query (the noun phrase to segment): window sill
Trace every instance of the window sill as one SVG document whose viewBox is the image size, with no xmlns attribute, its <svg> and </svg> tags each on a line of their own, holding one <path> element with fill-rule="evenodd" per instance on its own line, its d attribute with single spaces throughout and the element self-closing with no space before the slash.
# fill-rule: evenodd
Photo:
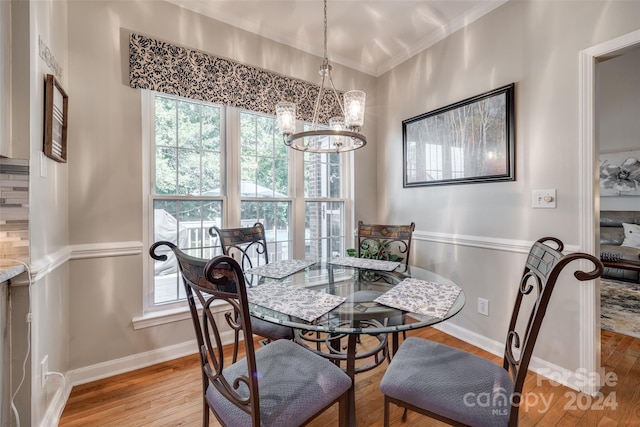
<svg viewBox="0 0 640 427">
<path fill-rule="evenodd" d="M 132 322 L 134 330 L 137 330 L 185 320 L 191 319 L 189 307 L 185 305 L 184 307 L 165 310 L 160 310 L 146 313 L 139 317 L 133 318 Z M 229 304 L 222 301 L 216 301 L 211 306 L 211 310 L 213 314 L 226 312 L 230 310 Z"/>
</svg>

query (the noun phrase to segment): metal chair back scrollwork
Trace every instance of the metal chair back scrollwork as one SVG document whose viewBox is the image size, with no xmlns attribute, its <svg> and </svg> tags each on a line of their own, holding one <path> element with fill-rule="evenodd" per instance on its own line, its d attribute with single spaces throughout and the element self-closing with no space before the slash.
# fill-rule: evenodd
<svg viewBox="0 0 640 427">
<path fill-rule="evenodd" d="M 211 411 L 221 425 L 242 425 L 258 427 L 263 425 L 302 426 L 338 401 L 340 425 L 345 427 L 348 419 L 347 406 L 351 380 L 342 370 L 323 358 L 308 351 L 291 341 L 281 340 L 256 350 L 253 339 L 243 339 L 245 357 L 229 364 L 228 348 L 222 338 L 227 328 L 241 333 L 245 337 L 252 337 L 252 331 L 246 287 L 242 269 L 235 259 L 224 255 L 208 260 L 204 260 L 190 256 L 171 243 L 163 241 L 155 243 L 150 247 L 150 254 L 154 259 L 163 260 L 167 256 L 156 249 L 163 245 L 167 246 L 175 253 L 182 275 L 197 342 L 202 374 L 203 426 L 208 426 Z M 232 310 L 221 316 L 216 309 L 220 302 L 228 304 Z M 238 318 L 231 313 L 238 313 Z"/>
<path fill-rule="evenodd" d="M 214 226 L 209 229 L 209 234 L 214 237 L 218 237 L 223 254 L 234 258 L 239 264 L 243 271 L 262 265 L 269 263 L 268 248 L 264 226 L 258 222 L 250 227 L 224 229 Z M 251 318 L 253 333 L 265 338 L 267 342 L 283 339 L 293 339 L 294 336 L 292 328 L 274 324 L 258 318 Z M 253 282 L 255 278 L 253 274 L 245 274 L 245 280 L 250 287 L 256 285 Z M 236 343 L 240 337 L 236 336 Z"/>
<path fill-rule="evenodd" d="M 357 256 L 360 258 L 369 258 L 378 260 L 395 261 L 408 265 L 411 247 L 412 235 L 416 224 L 401 225 L 365 224 L 359 220 L 357 231 Z"/>
<path fill-rule="evenodd" d="M 601 261 L 592 255 L 584 253 L 562 254 L 563 244 L 558 238 L 544 237 L 535 242 L 529 252 L 521 278 L 507 334 L 502 366 L 470 353 L 425 339 L 409 338 L 404 341 L 395 355 L 383 377 L 380 386 L 385 398 L 385 426 L 389 426 L 389 403 L 394 404 L 406 408 L 452 425 L 468 425 L 517 426 L 521 394 L 534 347 L 554 288 L 561 272 L 573 261 L 584 261 L 595 266 L 591 272 L 575 271 L 573 276 L 580 281 L 592 280 L 601 276 L 603 269 Z M 485 396 L 487 405 L 460 405 L 469 396 Z"/>
<path fill-rule="evenodd" d="M 268 247 L 264 227 L 262 223 L 258 222 L 251 227 L 231 228 L 224 229 L 214 226 L 209 229 L 209 234 L 213 237 L 218 237 L 223 254 L 230 256 L 236 260 L 244 271 L 257 266 L 269 263 Z M 251 285 L 252 277 L 246 278 Z"/>
</svg>

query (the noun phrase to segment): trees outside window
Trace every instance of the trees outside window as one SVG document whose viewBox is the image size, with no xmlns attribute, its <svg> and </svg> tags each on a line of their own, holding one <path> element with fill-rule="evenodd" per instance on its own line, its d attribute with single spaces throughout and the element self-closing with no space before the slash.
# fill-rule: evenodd
<svg viewBox="0 0 640 427">
<path fill-rule="evenodd" d="M 305 257 L 319 260 L 344 255 L 348 228 L 345 224 L 351 204 L 350 198 L 351 169 L 348 155 L 335 153 L 325 154 L 295 152 L 284 145 L 274 116 L 151 92 L 146 92 L 150 128 L 148 166 L 148 218 L 147 246 L 158 240 L 169 240 L 191 255 L 209 259 L 222 253 L 219 244 L 207 231 L 214 225 L 224 228 L 251 226 L 256 222 L 264 223 L 267 238 L 270 262 Z M 147 260 L 150 280 L 147 280 L 145 312 L 182 304 L 185 297 L 182 283 L 173 254 L 168 250 L 166 262 Z M 300 224 L 298 231 L 293 224 Z"/>
</svg>

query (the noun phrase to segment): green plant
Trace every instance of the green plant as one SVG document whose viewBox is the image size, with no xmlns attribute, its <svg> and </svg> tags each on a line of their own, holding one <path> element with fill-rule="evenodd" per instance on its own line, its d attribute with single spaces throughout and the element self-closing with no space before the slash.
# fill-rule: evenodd
<svg viewBox="0 0 640 427">
<path fill-rule="evenodd" d="M 391 252 L 391 241 L 387 240 L 364 240 L 361 244 L 361 258 L 375 259 L 379 259 L 397 262 L 402 262 L 404 258 Z"/>
</svg>

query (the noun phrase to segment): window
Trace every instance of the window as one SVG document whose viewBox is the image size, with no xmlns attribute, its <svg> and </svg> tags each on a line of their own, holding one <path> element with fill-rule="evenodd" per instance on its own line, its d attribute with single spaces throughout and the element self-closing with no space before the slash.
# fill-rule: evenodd
<svg viewBox="0 0 640 427">
<path fill-rule="evenodd" d="M 154 99 L 154 128 L 152 210 L 153 241 L 167 240 L 172 242 L 191 255 L 209 259 L 221 252 L 214 247 L 214 243 L 208 232 L 209 227 L 223 224 L 223 201 L 220 196 L 223 181 L 221 128 L 222 116 L 222 107 L 157 95 Z M 184 289 L 178 274 L 175 259 L 169 250 L 167 261 L 154 261 L 153 305 L 168 303 L 185 298 Z"/>
<path fill-rule="evenodd" d="M 345 202 L 342 198 L 342 173 L 341 154 L 335 153 L 305 153 L 305 230 L 308 234 L 305 238 L 305 256 L 325 260 L 332 257 L 341 256 L 345 253 Z"/>
<path fill-rule="evenodd" d="M 289 198 L 289 150 L 282 142 L 282 138 L 278 131 L 275 117 L 244 111 L 240 113 L 240 130 L 241 198 L 240 205 L 242 226 L 250 226 L 260 221 L 264 226 L 268 245 L 269 262 L 273 262 L 291 258 L 292 241 L 291 216 L 291 202 Z"/>
<path fill-rule="evenodd" d="M 352 223 L 350 193 L 352 161 L 349 153 L 318 154 L 297 152 L 284 145 L 274 116 L 151 92 L 144 91 L 143 114 L 149 124 L 148 153 L 145 169 L 149 178 L 145 186 L 148 190 L 146 247 L 159 240 L 169 240 L 191 255 L 207 259 L 222 253 L 218 243 L 207 231 L 214 225 L 226 228 L 250 226 L 259 221 L 265 226 L 270 262 L 286 259 L 308 257 L 319 260 L 344 254 L 347 244 L 351 243 L 346 232 L 348 223 Z M 147 257 L 145 312 L 182 305 L 185 297 L 183 285 L 174 258 L 169 250 L 167 261 L 159 262 Z"/>
</svg>

